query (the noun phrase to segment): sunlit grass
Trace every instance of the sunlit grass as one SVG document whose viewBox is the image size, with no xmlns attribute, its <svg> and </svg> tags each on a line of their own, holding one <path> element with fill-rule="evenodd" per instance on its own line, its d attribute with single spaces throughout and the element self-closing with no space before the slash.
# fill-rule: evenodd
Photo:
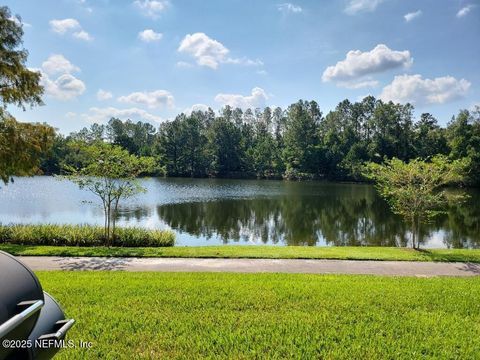
<svg viewBox="0 0 480 360">
<path fill-rule="evenodd" d="M 44 289 L 53 295 L 64 306 L 68 316 L 75 318 L 77 322 L 67 338 L 93 342 L 93 349 L 67 349 L 61 351 L 57 359 L 116 359 L 173 358 L 190 359 L 201 358 L 246 359 L 270 358 L 275 359 L 388 359 L 443 358 L 472 359 L 480 357 L 480 278 L 397 278 L 393 277 L 273 274 L 78 272 L 40 272 L 39 276 Z"/>
<path fill-rule="evenodd" d="M 187 247 L 136 247 L 132 248 L 116 247 L 83 247 L 61 246 L 26 246 L 7 244 L 0 244 L 0 249 L 15 255 L 48 256 L 105 256 L 128 257 L 156 257 L 211 258 L 249 258 L 308 259 L 331 259 L 366 260 L 418 261 L 467 262 L 480 263 L 480 249 L 440 249 L 418 250 L 407 248 L 379 247 L 315 247 L 293 246 L 209 246 Z"/>
</svg>

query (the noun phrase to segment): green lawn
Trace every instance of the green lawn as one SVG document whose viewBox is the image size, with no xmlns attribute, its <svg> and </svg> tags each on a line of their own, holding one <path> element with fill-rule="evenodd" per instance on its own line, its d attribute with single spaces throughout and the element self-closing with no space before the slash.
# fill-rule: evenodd
<svg viewBox="0 0 480 360">
<path fill-rule="evenodd" d="M 434 249 L 417 251 L 412 249 L 402 248 L 374 247 L 314 247 L 292 246 L 205 246 L 193 247 L 135 248 L 113 247 L 80 247 L 58 246 L 29 246 L 5 244 L 0 244 L 0 249 L 15 255 L 58 256 L 89 256 L 150 257 L 181 257 L 204 258 L 293 258 L 318 259 L 381 260 L 418 261 L 437 261 L 450 262 L 455 261 L 480 263 L 480 249 L 473 250 L 465 249 Z"/>
<path fill-rule="evenodd" d="M 239 359 L 262 358 L 284 359 L 288 358 L 309 359 L 410 359 L 419 358 L 472 359 L 480 357 L 480 278 L 414 278 L 358 276 L 279 274 L 75 272 L 39 272 L 39 276 L 44 289 L 56 297 L 65 308 L 68 315 L 78 321 L 69 335 L 69 339 L 93 342 L 93 349 L 69 349 L 61 351 L 57 359 L 113 359 L 178 358 L 183 359 L 206 358 Z"/>
</svg>

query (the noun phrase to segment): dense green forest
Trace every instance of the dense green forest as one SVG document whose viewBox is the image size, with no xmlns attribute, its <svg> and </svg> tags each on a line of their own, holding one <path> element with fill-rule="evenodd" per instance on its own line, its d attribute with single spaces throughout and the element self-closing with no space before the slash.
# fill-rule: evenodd
<svg viewBox="0 0 480 360">
<path fill-rule="evenodd" d="M 472 111 L 462 110 L 450 120 L 446 128 L 439 126 L 438 121 L 430 113 L 423 113 L 416 122 L 413 117 L 413 105 L 387 103 L 370 96 L 356 103 L 345 100 L 325 116 L 316 102 L 300 100 L 284 110 L 280 108 L 250 109 L 244 111 L 226 106 L 217 115 L 213 110 L 193 112 L 189 115 L 182 113 L 173 120 L 162 123 L 158 129 L 148 123 L 112 118 L 107 125 L 96 124 L 65 136 L 56 133 L 53 146 L 40 167 L 45 174 L 61 173 L 65 165 L 78 165 L 82 163 L 82 152 L 78 150 L 80 144 L 104 141 L 122 146 L 132 154 L 155 157 L 159 166 L 156 175 L 192 177 L 267 178 L 304 179 L 363 180 L 360 174 L 361 166 L 366 161 L 381 162 L 386 158 L 398 158 L 405 161 L 416 158 L 427 159 L 436 154 L 446 154 L 452 159 L 470 158 L 469 185 L 480 185 L 480 107 Z"/>
</svg>

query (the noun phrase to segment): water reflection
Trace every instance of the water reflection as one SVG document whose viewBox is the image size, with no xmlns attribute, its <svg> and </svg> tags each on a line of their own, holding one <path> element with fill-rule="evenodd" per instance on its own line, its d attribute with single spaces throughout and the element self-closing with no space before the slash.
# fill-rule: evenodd
<svg viewBox="0 0 480 360">
<path fill-rule="evenodd" d="M 480 247 L 480 191 L 469 191 L 470 197 L 466 203 L 462 204 L 456 204 L 450 208 L 448 215 L 436 223 L 437 228 L 444 228 L 444 242 L 448 247 L 457 248 L 476 248 Z"/>
<path fill-rule="evenodd" d="M 409 246 L 410 233 L 408 228 L 399 217 L 391 213 L 386 202 L 377 196 L 373 187 L 361 185 L 341 185 L 313 195 L 292 192 L 287 196 L 276 196 L 272 198 L 236 199 L 161 205 L 157 207 L 157 213 L 160 219 L 176 230 L 208 239 L 220 238 L 223 243 L 241 243 L 305 245 L 364 246 Z M 453 206 L 448 215 L 440 217 L 433 223 L 421 226 L 422 245 L 429 247 L 480 247 L 479 209 L 475 205 L 480 200 L 477 192 L 472 192 L 472 197 L 467 204 Z"/>
<path fill-rule="evenodd" d="M 120 206 L 118 215 L 117 219 L 122 223 L 130 223 L 134 222 L 139 223 L 144 219 L 149 218 L 153 215 L 152 213 L 152 209 L 148 207 L 143 207 L 139 206 L 131 207 Z"/>
<path fill-rule="evenodd" d="M 142 181 L 148 192 L 124 203 L 119 216 L 118 225 L 132 225 L 175 230 L 179 245 L 253 244 L 357 246 L 364 245 L 389 246 L 408 246 L 410 236 L 408 228 L 389 208 L 370 185 L 305 182 L 259 181 L 197 179 L 146 179 Z M 78 189 L 75 185 L 48 177 L 18 178 L 14 183 L 0 189 L 0 223 L 76 223 L 103 224 L 103 213 L 100 203 L 92 194 Z M 447 214 L 421 228 L 422 247 L 437 247 L 471 248 L 480 247 L 480 190 L 470 190 L 470 198 L 466 203 L 453 205 Z"/>
<path fill-rule="evenodd" d="M 404 246 L 407 242 L 407 230 L 401 221 L 395 216 L 390 214 L 384 202 L 374 197 L 366 198 L 347 199 L 333 195 L 319 197 L 281 197 L 273 199 L 259 199 L 227 200 L 163 205 L 156 208 L 160 219 L 173 228 L 198 236 L 203 236 L 207 238 L 220 237 L 225 244 L 230 241 L 268 244 L 285 243 L 289 245 L 348 245 L 352 246 L 367 245 L 390 246 Z"/>
</svg>

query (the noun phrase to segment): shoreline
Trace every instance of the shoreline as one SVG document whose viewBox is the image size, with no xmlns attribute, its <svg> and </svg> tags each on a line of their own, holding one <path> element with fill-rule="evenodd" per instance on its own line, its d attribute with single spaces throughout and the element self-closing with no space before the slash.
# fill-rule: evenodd
<svg viewBox="0 0 480 360">
<path fill-rule="evenodd" d="M 321 183 L 342 184 L 361 185 L 370 185 L 374 186 L 373 182 L 367 180 L 363 181 L 359 180 L 344 180 L 324 178 L 302 179 L 292 179 L 281 177 L 262 178 L 254 177 L 226 177 L 224 176 L 220 177 L 208 176 L 204 177 L 176 176 L 161 176 L 153 175 L 151 176 L 141 176 L 136 179 L 164 179 L 193 180 L 221 180 L 252 181 L 273 181 L 291 183 L 297 183 L 301 182 L 308 183 L 316 182 Z M 467 189 L 480 189 L 480 185 L 463 184 L 459 186 L 450 185 L 446 188 L 456 189 L 460 188 Z M 13 176 L 13 179 L 18 178 L 49 177 L 54 178 L 62 174 L 46 174 L 36 174 L 32 176 Z"/>
<path fill-rule="evenodd" d="M 93 247 L 30 245 L 17 245 L 4 243 L 0 245 L 0 250 L 7 252 L 15 256 L 54 256 L 65 257 L 140 258 L 186 258 L 209 259 L 294 259 L 317 260 L 349 260 L 372 261 L 404 261 L 427 262 L 451 262 L 480 263 L 480 249 L 428 249 L 416 250 L 409 248 L 379 247 L 319 247 L 287 246 L 283 247 L 260 245 L 256 246 L 238 245 L 203 246 L 181 247 L 177 246 L 167 247 Z"/>
</svg>

